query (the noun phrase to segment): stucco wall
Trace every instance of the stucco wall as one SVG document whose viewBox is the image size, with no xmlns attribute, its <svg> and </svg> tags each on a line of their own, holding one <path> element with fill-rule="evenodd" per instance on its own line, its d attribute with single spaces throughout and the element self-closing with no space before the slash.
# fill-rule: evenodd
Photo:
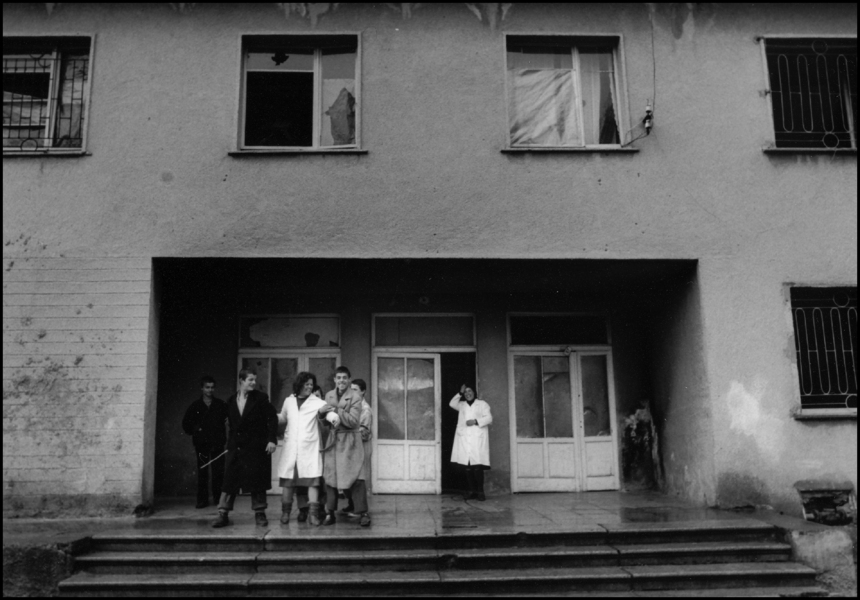
<svg viewBox="0 0 860 600">
<path fill-rule="evenodd" d="M 712 420 L 680 403 L 690 358 L 668 347 L 674 339 L 686 348 L 698 334 L 698 327 L 653 342 L 669 362 L 674 413 L 693 420 L 694 430 L 715 441 L 713 451 L 697 448 L 697 435 L 663 436 L 699 475 L 689 494 L 709 501 L 790 504 L 790 482 L 824 472 L 856 479 L 856 422 L 800 423 L 789 417 L 797 396 L 784 285 L 857 285 L 857 155 L 774 155 L 761 152 L 773 139 L 758 35 L 856 35 L 856 9 L 853 5 L 657 4 L 652 35 L 647 5 L 515 5 L 491 27 L 485 10 L 480 21 L 463 4 L 423 5 L 407 19 L 384 5 L 344 5 L 321 16 L 315 26 L 293 13 L 288 19 L 275 5 L 200 5 L 180 14 L 166 5 L 57 5 L 49 16 L 42 4 L 4 4 L 4 35 L 96 34 L 86 158 L 4 158 L 3 219 L 5 265 L 23 258 L 197 256 L 672 258 L 699 259 L 699 297 L 680 307 L 682 322 L 695 324 L 701 307 L 702 371 L 691 402 L 711 412 Z M 504 36 L 508 33 L 620 33 L 629 127 L 641 118 L 647 99 L 655 99 L 655 129 L 634 154 L 505 154 Z M 231 157 L 237 127 L 240 33 L 361 32 L 362 56 L 361 136 L 367 155 Z M 6 356 L 53 360 L 56 353 L 38 345 L 24 355 L 8 350 L 4 336 L 4 430 L 4 496 L 31 453 L 28 440 L 51 433 L 28 433 L 7 408 L 19 390 Z M 36 306 L 36 290 L 15 291 L 14 268 L 4 276 L 4 319 L 29 317 L 18 305 Z M 73 319 L 68 330 L 78 331 L 78 283 L 63 282 L 50 287 L 69 307 L 46 317 Z M 114 407 L 106 418 L 137 419 L 138 433 L 126 435 L 123 443 L 142 443 L 143 383 L 139 383 L 126 412 Z M 60 475 L 55 463 L 52 482 L 111 492 L 115 486 L 95 480 L 88 466 Z M 135 318 L 147 336 L 149 308 L 105 304 L 105 318 Z M 104 298 L 119 299 L 126 284 L 103 284 Z M 52 324 L 27 334 L 67 335 Z M 140 485 L 142 458 L 126 463 Z M 147 340 L 135 339 L 136 354 L 147 355 Z M 26 484 L 38 498 L 47 484 Z M 149 283 L 133 294 L 149 299 Z M 363 353 L 345 348 L 344 360 Z M 688 430 L 680 419 L 670 427 Z"/>
<path fill-rule="evenodd" d="M 154 406 L 154 388 L 146 388 L 154 379 L 146 362 L 150 332 L 151 267 L 149 259 L 108 259 L 23 258 L 4 260 L 3 357 L 3 477 L 4 515 L 44 515 L 130 511 L 141 499 L 141 487 L 152 478 L 144 464 L 146 398 Z"/>
</svg>

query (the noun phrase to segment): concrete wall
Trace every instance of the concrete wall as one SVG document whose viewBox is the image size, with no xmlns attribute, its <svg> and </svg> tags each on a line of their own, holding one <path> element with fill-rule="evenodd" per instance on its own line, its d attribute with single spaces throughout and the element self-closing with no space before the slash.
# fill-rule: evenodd
<svg viewBox="0 0 860 600">
<path fill-rule="evenodd" d="M 133 323 L 107 325 L 145 361 L 151 338 L 148 306 L 121 303 L 150 297 L 150 281 L 130 282 L 51 279 L 49 293 L 67 308 L 46 308 L 41 291 L 13 278 L 25 261 L 52 273 L 54 260 L 90 271 L 104 257 L 492 257 L 590 259 L 698 259 L 697 292 L 677 305 L 678 318 L 666 314 L 669 340 L 650 336 L 670 380 L 653 382 L 676 420 L 664 434 L 669 489 L 706 502 L 792 504 L 791 482 L 825 474 L 856 480 L 856 421 L 800 423 L 789 413 L 798 400 L 784 285 L 857 285 L 857 155 L 765 154 L 773 137 L 758 35 L 857 35 L 856 10 L 852 5 L 656 4 L 652 29 L 647 5 L 514 5 L 509 9 L 481 7 L 481 21 L 464 4 L 422 5 L 407 18 L 385 5 L 343 4 L 313 20 L 285 14 L 274 5 L 199 5 L 180 13 L 165 5 L 57 5 L 49 15 L 41 4 L 4 4 L 3 35 L 96 34 L 86 158 L 4 158 L 4 411 L 4 496 L 38 499 L 63 487 L 107 499 L 115 492 L 130 502 L 142 500 L 143 450 L 120 460 L 136 483 L 107 482 L 96 467 L 117 441 L 107 419 L 118 419 L 124 444 L 143 444 L 146 364 L 96 364 L 98 387 L 122 386 L 121 396 L 87 410 L 85 424 L 100 423 L 103 438 L 72 458 L 53 450 L 45 469 L 34 469 L 37 439 L 59 443 L 52 429 L 14 420 L 23 414 L 42 422 L 56 405 L 36 402 L 45 392 L 24 387 L 22 381 L 62 381 L 32 365 L 53 364 L 60 354 L 46 344 L 86 328 L 87 309 L 109 319 L 138 319 Z M 233 157 L 238 109 L 240 33 L 361 32 L 362 60 L 361 134 L 366 155 Z M 636 143 L 639 153 L 500 153 L 506 140 L 503 33 L 621 34 L 628 128 L 640 120 L 647 100 L 656 98 L 653 135 Z M 99 346 L 72 347 L 62 368 L 73 369 L 75 359 L 102 361 Z M 72 319 L 65 324 L 24 325 L 27 318 Z M 365 349 L 344 347 L 344 360 L 360 361 Z M 685 348 L 704 347 L 690 356 L 670 347 L 670 340 Z M 18 332 L 32 340 L 16 348 Z"/>
</svg>

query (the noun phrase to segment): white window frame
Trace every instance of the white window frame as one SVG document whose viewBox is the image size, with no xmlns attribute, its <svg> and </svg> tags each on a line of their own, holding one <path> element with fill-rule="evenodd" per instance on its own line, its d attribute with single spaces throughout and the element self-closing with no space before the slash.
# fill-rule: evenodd
<svg viewBox="0 0 860 600">
<path fill-rule="evenodd" d="M 858 133 L 857 128 L 858 124 L 853 122 L 853 115 L 849 109 L 848 116 L 853 134 L 851 138 L 852 148 L 822 148 L 813 146 L 802 148 L 790 148 L 777 146 L 776 137 L 776 126 L 773 108 L 773 95 L 767 59 L 767 42 L 779 40 L 816 39 L 826 40 L 831 39 L 857 39 L 856 36 L 832 34 L 793 34 L 789 35 L 779 35 L 757 36 L 756 39 L 759 43 L 763 71 L 766 109 L 771 137 L 770 146 L 762 149 L 771 152 L 856 152 Z"/>
<path fill-rule="evenodd" d="M 566 150 L 575 149 L 598 150 L 616 150 L 623 147 L 627 130 L 628 116 L 627 108 L 628 100 L 624 62 L 623 39 L 622 34 L 604 33 L 556 33 L 540 32 L 534 33 L 519 32 L 503 34 L 503 45 L 505 122 L 505 150 Z M 507 51 L 509 39 L 528 37 L 561 37 L 569 40 L 572 58 L 572 66 L 578 115 L 583 142 L 582 146 L 551 146 L 545 145 L 511 144 L 511 128 L 509 75 Z M 597 38 L 605 38 L 608 46 L 612 46 L 614 80 L 617 98 L 616 117 L 620 140 L 619 144 L 585 144 L 584 123 L 583 117 L 579 51 L 577 41 Z"/>
<path fill-rule="evenodd" d="M 240 75 L 237 141 L 238 151 L 276 152 L 280 151 L 297 152 L 328 152 L 353 151 L 361 149 L 361 81 L 362 43 L 360 32 L 333 32 L 295 33 L 274 32 L 270 33 L 244 33 L 239 36 L 239 67 Z M 253 146 L 245 144 L 246 98 L 247 82 L 246 53 L 249 43 L 253 46 L 254 38 L 264 37 L 280 37 L 287 41 L 292 37 L 320 37 L 318 38 L 353 36 L 356 40 L 355 91 L 355 143 L 347 145 L 325 146 L 320 145 L 322 104 L 322 76 L 321 61 L 322 49 L 318 46 L 314 51 L 314 65 L 313 72 L 314 80 L 312 142 L 312 146 Z M 306 70 L 296 70 L 272 69 L 273 72 L 309 72 Z M 267 72 L 263 69 L 253 69 L 253 72 Z"/>
<path fill-rule="evenodd" d="M 87 145 L 87 134 L 90 118 L 92 73 L 95 45 L 95 33 L 67 33 L 65 34 L 35 35 L 3 35 L 4 41 L 27 40 L 38 44 L 44 42 L 45 48 L 52 48 L 50 54 L 52 62 L 50 77 L 48 104 L 49 119 L 46 125 L 44 138 L 53 140 L 53 134 L 56 123 L 57 99 L 59 91 L 61 58 L 63 54 L 63 39 L 86 38 L 89 44 L 87 80 L 84 85 L 81 134 L 82 138 L 80 148 L 45 146 L 35 148 L 19 149 L 3 146 L 3 157 L 16 156 L 39 156 L 47 154 L 66 155 L 81 155 L 86 153 Z M 12 53 L 4 54 L 4 60 L 8 57 L 14 58 L 18 57 L 31 58 L 29 54 Z"/>
</svg>

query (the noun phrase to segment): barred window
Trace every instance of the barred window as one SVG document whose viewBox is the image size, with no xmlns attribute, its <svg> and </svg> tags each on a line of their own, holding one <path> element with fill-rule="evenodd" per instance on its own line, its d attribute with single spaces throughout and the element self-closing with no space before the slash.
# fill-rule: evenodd
<svg viewBox="0 0 860 600">
<path fill-rule="evenodd" d="M 856 288 L 792 288 L 790 293 L 794 327 L 802 409 L 857 409 L 857 292 Z"/>
<path fill-rule="evenodd" d="M 811 38 L 765 39 L 765 47 L 773 111 L 776 148 L 856 148 L 857 98 L 857 39 Z"/>
<path fill-rule="evenodd" d="M 86 91 L 89 66 L 90 42 L 89 38 L 3 38 L 3 153 L 42 151 L 52 149 L 83 149 Z"/>
</svg>

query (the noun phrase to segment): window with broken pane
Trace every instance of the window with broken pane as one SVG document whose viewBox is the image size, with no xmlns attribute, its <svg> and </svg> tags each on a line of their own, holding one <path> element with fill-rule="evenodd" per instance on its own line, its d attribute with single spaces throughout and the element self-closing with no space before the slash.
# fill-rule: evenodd
<svg viewBox="0 0 860 600">
<path fill-rule="evenodd" d="M 357 80 L 358 36 L 338 35 L 334 36 L 245 36 L 243 50 L 244 78 L 242 148 L 343 148 L 358 147 L 356 118 L 358 103 Z"/>
<path fill-rule="evenodd" d="M 57 149 L 82 149 L 84 144 L 84 128 L 90 48 L 90 38 L 66 37 L 62 38 L 4 38 L 3 73 L 3 153 L 42 151 Z"/>
<path fill-rule="evenodd" d="M 555 36 L 508 36 L 507 41 L 507 73 L 509 141 L 511 147 L 583 147 L 620 145 L 619 102 L 617 79 L 617 38 L 582 38 Z"/>
</svg>

